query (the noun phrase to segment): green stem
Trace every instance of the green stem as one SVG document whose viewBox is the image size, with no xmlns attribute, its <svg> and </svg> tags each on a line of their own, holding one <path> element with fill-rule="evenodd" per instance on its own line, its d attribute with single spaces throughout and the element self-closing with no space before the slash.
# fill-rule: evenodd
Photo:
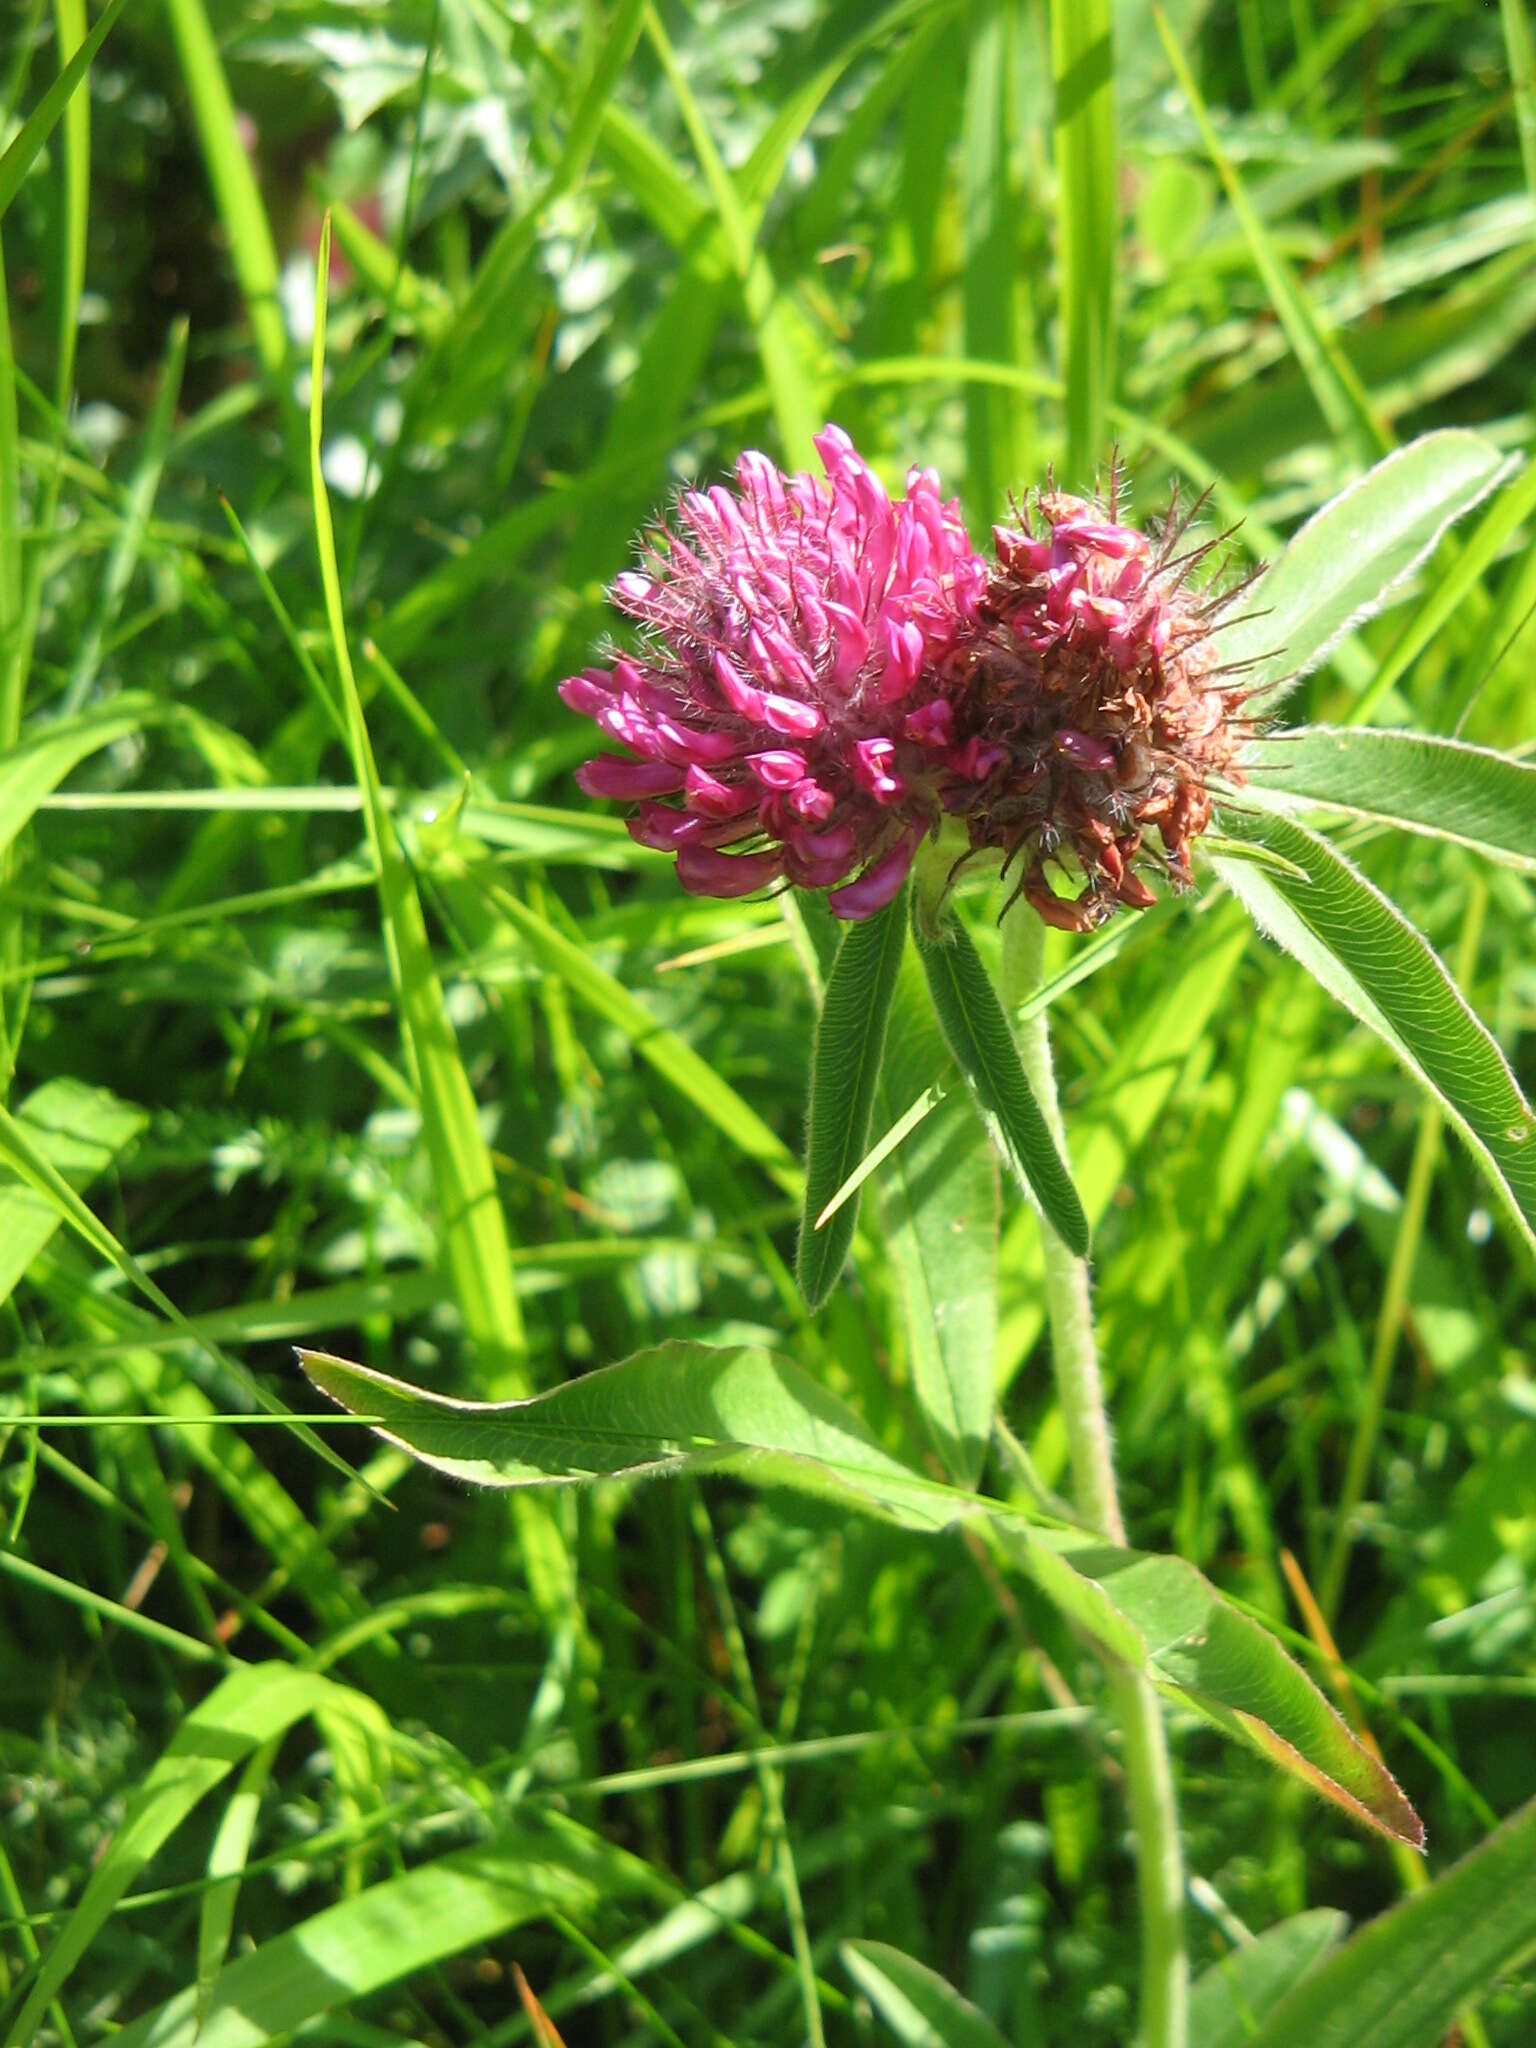
<svg viewBox="0 0 1536 2048">
<path fill-rule="evenodd" d="M 1141 2048 L 1185 2048 L 1187 2039 L 1188 1969 L 1184 1922 L 1184 1883 L 1177 1805 L 1163 1719 L 1154 1688 L 1142 1673 L 1114 1663 L 1109 1670 L 1109 1699 L 1122 1736 L 1124 1770 L 1137 1855 L 1141 1926 Z M 1088 1268 L 1041 1218 L 1046 1301 L 1055 1379 L 1071 1454 L 1075 1499 L 1080 1512 L 1118 1546 L 1125 1542 L 1094 1329 Z M 1021 905 L 1003 923 L 1002 1000 L 1011 1018 L 1017 1020 L 1021 1003 L 1040 984 L 1045 926 Z M 1046 1010 L 1015 1023 L 1021 1062 L 1057 1144 L 1066 1155 Z"/>
</svg>

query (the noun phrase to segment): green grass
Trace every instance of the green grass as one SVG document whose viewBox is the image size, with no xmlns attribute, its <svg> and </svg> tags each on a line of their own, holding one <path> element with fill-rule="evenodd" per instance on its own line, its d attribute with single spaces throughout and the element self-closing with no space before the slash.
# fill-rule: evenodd
<svg viewBox="0 0 1536 2048">
<path fill-rule="evenodd" d="M 1135 2025 L 1135 1890 L 1100 1668 L 1035 1583 L 959 1535 L 932 1538 L 722 1475 L 536 1496 L 468 1492 L 348 1423 L 320 1423 L 290 1347 L 328 1350 L 450 1397 L 511 1398 L 674 1340 L 786 1353 L 909 1466 L 968 1478 L 979 1456 L 976 1350 L 990 1351 L 1019 1461 L 989 1452 L 994 1492 L 1061 1488 L 1067 1447 L 1047 1368 L 1037 1224 L 1011 1176 L 940 1177 L 966 1097 L 902 970 L 869 1143 L 935 1083 L 937 1106 L 862 1190 L 847 1270 L 813 1318 L 793 1282 L 820 933 L 773 903 L 696 901 L 571 781 L 590 739 L 554 693 L 613 625 L 602 595 L 648 513 L 752 444 L 797 462 L 826 416 L 843 422 L 891 482 L 932 461 L 981 537 L 1014 486 L 1085 486 L 1117 440 L 1141 515 L 1202 490 L 1256 561 L 1386 448 L 1455 425 L 1530 457 L 1536 288 L 1529 8 L 1169 6 L 699 4 L 133 5 L 23 7 L 0 58 L 0 1083 L 0 1995 L 14 2040 L 505 2044 L 537 2040 L 512 1983 L 517 1964 L 568 2043 L 895 2041 L 925 1999 L 954 2038 L 1122 2048 Z M 1536 1292 L 1526 1237 L 1385 1049 L 1217 896 L 1051 941 L 1045 973 L 1075 1186 L 1087 1218 L 1130 1541 L 1185 1558 L 1337 1683 L 1292 1587 L 1327 1612 L 1357 1712 L 1425 1821 L 1436 1874 L 1536 1793 Z M 1511 750 L 1536 732 L 1536 497 L 1521 469 L 1298 689 L 1286 717 L 1399 725 Z M 1172 1716 L 1197 1969 L 1306 1909 L 1376 1916 L 1416 1882 L 1412 1866 L 1179 1707 Z M 1536 1071 L 1533 878 L 1443 837 L 1386 838 L 1366 811 L 1336 842 L 1442 954 L 1529 1093 Z M 1466 2039 L 1521 2048 L 1536 2021 L 1531 1964 L 1479 1985 Z M 1492 1056 L 1445 991 L 1443 1083 L 1458 1104 Z M 1522 1187 L 1524 1160 L 1481 1096 L 1465 1114 Z M 1002 1200 L 996 1272 L 964 1230 Z M 315 308 L 323 204 L 339 251 Z"/>
</svg>

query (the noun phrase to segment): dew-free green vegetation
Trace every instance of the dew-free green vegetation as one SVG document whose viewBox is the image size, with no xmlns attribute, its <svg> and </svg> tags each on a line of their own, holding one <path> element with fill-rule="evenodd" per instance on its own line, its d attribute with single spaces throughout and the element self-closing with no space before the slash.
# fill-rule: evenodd
<svg viewBox="0 0 1536 2048">
<path fill-rule="evenodd" d="M 16 0 L 0 51 L 0 1837 L 0 2042 L 82 2048 L 700 2043 L 1129 2048 L 1142 2021 L 1158 2048 L 1522 2048 L 1536 2027 L 1536 807 L 1536 64 L 1528 5 L 834 4 L 805 0 L 275 0 Z M 897 489 L 909 463 L 935 464 L 981 544 L 1012 489 L 1089 486 L 1116 444 L 1139 518 L 1208 491 L 1203 532 L 1236 525 L 1230 574 L 1278 563 L 1230 640 L 1266 686 L 1305 668 L 1196 860 L 1199 888 L 1018 961 L 1034 914 L 977 885 L 946 944 L 922 903 L 838 935 L 813 898 L 696 899 L 571 779 L 593 735 L 554 695 L 617 627 L 603 595 L 648 514 L 754 445 L 795 468 L 834 418 Z M 1183 1842 L 1188 2035 L 1144 1994 L 1127 1693 L 1158 1686 Z M 1063 1257 L 1087 1241 L 1130 1556 L 1080 1529 L 1046 1316 Z M 1048 1026 L 1067 1142 L 1040 1079 Z"/>
</svg>

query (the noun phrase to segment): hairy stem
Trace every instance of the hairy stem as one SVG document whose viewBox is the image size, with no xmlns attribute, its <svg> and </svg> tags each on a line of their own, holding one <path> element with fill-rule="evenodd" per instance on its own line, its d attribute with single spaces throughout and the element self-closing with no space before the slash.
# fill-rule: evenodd
<svg viewBox="0 0 1536 2048">
<path fill-rule="evenodd" d="M 1142 1949 L 1141 2048 L 1184 2048 L 1187 2041 L 1188 1971 L 1184 1924 L 1184 1884 L 1177 1806 L 1162 1714 L 1152 1685 L 1142 1674 L 1115 1663 L 1109 1669 L 1109 1699 L 1122 1736 L 1124 1768 L 1137 1857 Z M 1114 1469 L 1112 1441 L 1100 1377 L 1087 1263 L 1071 1253 L 1045 1218 L 1040 1218 L 1045 1287 L 1055 1380 L 1069 1442 L 1075 1500 L 1081 1513 L 1117 1545 L 1126 1541 Z M 1023 1000 L 1040 982 L 1045 926 L 1022 904 L 1004 919 L 1002 995 L 1005 1008 L 1015 1021 Z M 1022 1065 L 1063 1156 L 1067 1157 L 1046 1012 L 1042 1012 L 1015 1025 Z"/>
</svg>

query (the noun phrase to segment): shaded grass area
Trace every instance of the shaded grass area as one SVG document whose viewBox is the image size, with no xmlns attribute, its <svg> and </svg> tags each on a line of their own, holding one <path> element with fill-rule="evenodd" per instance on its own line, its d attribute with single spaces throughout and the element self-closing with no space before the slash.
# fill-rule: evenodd
<svg viewBox="0 0 1536 2048">
<path fill-rule="evenodd" d="M 1255 558 L 1387 445 L 1451 421 L 1528 453 L 1536 276 L 1531 49 L 1523 7 L 1140 10 L 935 5 L 514 8 L 475 0 L 249 13 L 177 0 L 124 15 L 3 215 L 10 346 L 0 352 L 0 1055 L 15 1132 L 0 1182 L 5 1807 L 1 1954 L 12 1986 L 64 1928 L 81 1949 L 42 2027 L 84 2043 L 175 2000 L 164 2039 L 237 2040 L 242 2022 L 361 2042 L 528 2040 L 514 1961 L 572 2041 L 870 2039 L 843 1941 L 886 1941 L 942 1971 L 1016 2040 L 1123 2043 L 1134 2007 L 1133 1882 L 1091 1661 L 1051 1609 L 968 1550 L 727 1486 L 610 1489 L 536 1513 L 466 1494 L 347 1428 L 316 1438 L 234 1421 L 263 1400 L 309 1411 L 288 1347 L 315 1343 L 449 1393 L 491 1397 L 552 1384 L 666 1336 L 770 1341 L 856 1405 L 890 1450 L 924 1459 L 887 1216 L 866 1204 L 851 1271 L 813 1324 L 790 1279 L 813 999 L 779 905 L 694 902 L 570 782 L 587 743 L 552 688 L 607 628 L 601 589 L 666 494 L 755 442 L 794 462 L 829 415 L 887 468 L 935 461 L 976 528 L 1048 461 L 1072 484 L 1114 434 L 1143 510 L 1201 488 Z M 1436 1869 L 1536 1790 L 1536 1293 L 1475 1172 L 1372 1042 L 1213 899 L 1131 919 L 1052 1007 L 1076 1179 L 1088 1208 L 1131 1540 L 1180 1552 L 1268 1618 L 1306 1632 L 1308 1589 L 1323 1600 L 1363 1718 L 1428 1822 Z M 1536 559 L 1526 495 L 1501 524 L 1459 541 L 1304 687 L 1308 709 L 1518 746 L 1533 729 Z M 1197 1964 L 1303 1907 L 1377 1912 L 1406 1882 L 1387 1852 L 1191 1722 L 1175 1722 Z M 1448 845 L 1387 843 L 1360 826 L 1344 840 L 1449 959 L 1528 1082 L 1536 1001 L 1531 884 Z M 1065 1460 L 1044 1366 L 1034 1221 L 1005 1189 L 999 1377 L 1007 1416 L 1049 1486 Z M 63 1 L 17 21 L 1 80 L 19 127 L 86 28 Z M 335 526 L 318 556 L 306 416 L 321 211 L 333 219 L 321 474 Z M 1515 2045 L 1536 2010 L 1529 1970 L 1485 2001 L 1486 2038 Z M 139 1857 L 114 1828 L 153 1767 L 166 1829 Z M 196 1716 L 222 1666 L 260 1661 L 249 1705 Z"/>
</svg>

